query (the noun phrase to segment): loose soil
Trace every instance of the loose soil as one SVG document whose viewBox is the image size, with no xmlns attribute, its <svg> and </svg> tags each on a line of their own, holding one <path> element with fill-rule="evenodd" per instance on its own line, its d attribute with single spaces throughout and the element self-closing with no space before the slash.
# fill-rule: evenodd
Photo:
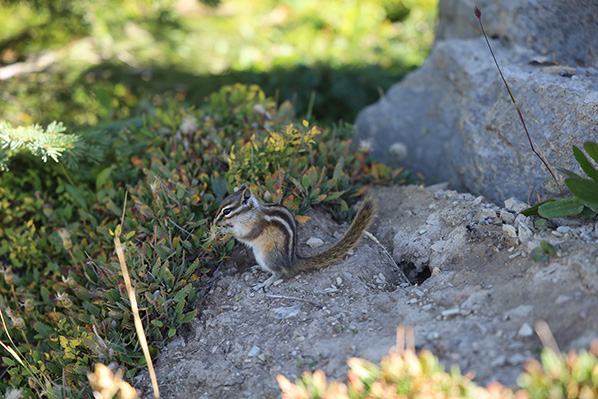
<svg viewBox="0 0 598 399">
<path fill-rule="evenodd" d="M 446 368 L 457 364 L 462 372 L 475 371 L 475 382 L 484 385 L 493 380 L 513 387 L 527 357 L 538 357 L 542 344 L 532 329 L 540 319 L 547 322 L 561 350 L 588 348 L 591 341 L 598 336 L 598 226 L 595 220 L 559 219 L 538 227 L 533 219 L 518 214 L 525 205 L 515 200 L 505 201 L 505 208 L 486 202 L 483 198 L 448 190 L 443 186 L 428 187 L 403 186 L 375 188 L 370 191 L 378 200 L 378 218 L 370 230 L 378 242 L 366 237 L 342 262 L 277 283 L 266 292 L 254 292 L 250 286 L 267 278 L 267 273 L 249 271 L 254 259 L 248 250 L 239 247 L 219 270 L 212 290 L 200 307 L 198 317 L 158 355 L 157 371 L 162 398 L 280 398 L 280 392 L 275 379 L 281 373 L 292 381 L 305 371 L 323 369 L 329 379 L 343 379 L 347 370 L 346 359 L 360 357 L 377 363 L 395 344 L 397 325 L 414 327 L 416 349 L 428 349 L 438 356 Z M 320 251 L 339 238 L 347 227 L 337 225 L 322 208 L 308 214 L 312 219 L 299 227 L 299 252 L 306 255 Z M 133 382 L 152 398 L 149 379 L 146 373 Z M 556 255 L 549 256 L 538 251 L 541 239 L 556 247 Z M 324 244 L 317 249 L 305 244 L 311 238 L 321 239 Z"/>
</svg>

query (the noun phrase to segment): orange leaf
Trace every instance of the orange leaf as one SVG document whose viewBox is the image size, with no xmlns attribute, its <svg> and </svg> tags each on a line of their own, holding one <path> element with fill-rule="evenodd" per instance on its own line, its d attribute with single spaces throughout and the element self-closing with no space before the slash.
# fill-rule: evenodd
<svg viewBox="0 0 598 399">
<path fill-rule="evenodd" d="M 357 193 L 353 195 L 353 197 L 357 197 L 362 196 L 366 192 L 369 187 L 369 186 L 366 185 L 358 189 Z"/>
<path fill-rule="evenodd" d="M 297 221 L 298 222 L 302 224 L 307 223 L 311 218 L 309 216 L 301 215 L 296 215 L 295 218 Z"/>
</svg>

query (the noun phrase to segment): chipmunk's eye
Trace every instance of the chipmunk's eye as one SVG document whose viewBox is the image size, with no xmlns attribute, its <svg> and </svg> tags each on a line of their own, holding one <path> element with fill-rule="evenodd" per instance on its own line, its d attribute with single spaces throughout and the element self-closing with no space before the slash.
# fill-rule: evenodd
<svg viewBox="0 0 598 399">
<path fill-rule="evenodd" d="M 230 214 L 231 210 L 231 208 L 226 208 L 223 210 L 223 214 L 226 215 Z"/>
</svg>

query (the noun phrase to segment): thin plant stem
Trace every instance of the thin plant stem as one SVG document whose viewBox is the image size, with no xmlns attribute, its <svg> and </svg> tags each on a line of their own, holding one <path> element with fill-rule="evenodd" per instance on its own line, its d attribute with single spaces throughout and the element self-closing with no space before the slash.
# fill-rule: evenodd
<svg viewBox="0 0 598 399">
<path fill-rule="evenodd" d="M 488 39 L 481 20 L 481 12 L 477 4 L 474 8 L 474 13 L 478 20 L 484 37 L 493 59 L 498 70 L 502 80 L 507 90 L 513 104 L 518 114 L 528 139 L 532 152 L 539 158 L 546 168 L 552 177 L 559 191 L 560 191 L 560 186 L 556 177 L 548 163 L 543 156 L 540 155 L 535 149 L 530 135 L 521 112 L 510 89 L 502 72 L 496 58 Z"/>
<path fill-rule="evenodd" d="M 135 290 L 132 286 L 120 239 L 117 233 L 115 233 L 114 240 L 115 248 L 120 265 L 123 277 L 129 298 L 130 303 L 134 318 L 134 323 L 138 337 L 147 365 L 153 389 L 154 397 L 155 399 L 159 399 L 160 395 L 156 376 L 143 327 L 138 308 L 137 303 Z M 116 230 L 120 234 L 120 225 Z"/>
</svg>

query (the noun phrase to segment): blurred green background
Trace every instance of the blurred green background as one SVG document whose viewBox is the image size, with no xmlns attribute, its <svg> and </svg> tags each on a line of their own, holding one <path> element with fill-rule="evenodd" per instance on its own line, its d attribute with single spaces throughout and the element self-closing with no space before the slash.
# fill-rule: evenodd
<svg viewBox="0 0 598 399">
<path fill-rule="evenodd" d="M 298 114 L 323 122 L 342 120 L 352 122 L 360 109 L 378 99 L 394 83 L 425 60 L 432 43 L 437 0 L 156 0 L 45 0 L 13 1 L 0 0 L 0 117 L 15 126 L 63 121 L 69 130 L 79 126 L 129 118 L 169 104 L 188 106 L 201 103 L 207 95 L 223 85 L 237 82 L 259 84 L 269 96 L 292 102 Z"/>
</svg>

